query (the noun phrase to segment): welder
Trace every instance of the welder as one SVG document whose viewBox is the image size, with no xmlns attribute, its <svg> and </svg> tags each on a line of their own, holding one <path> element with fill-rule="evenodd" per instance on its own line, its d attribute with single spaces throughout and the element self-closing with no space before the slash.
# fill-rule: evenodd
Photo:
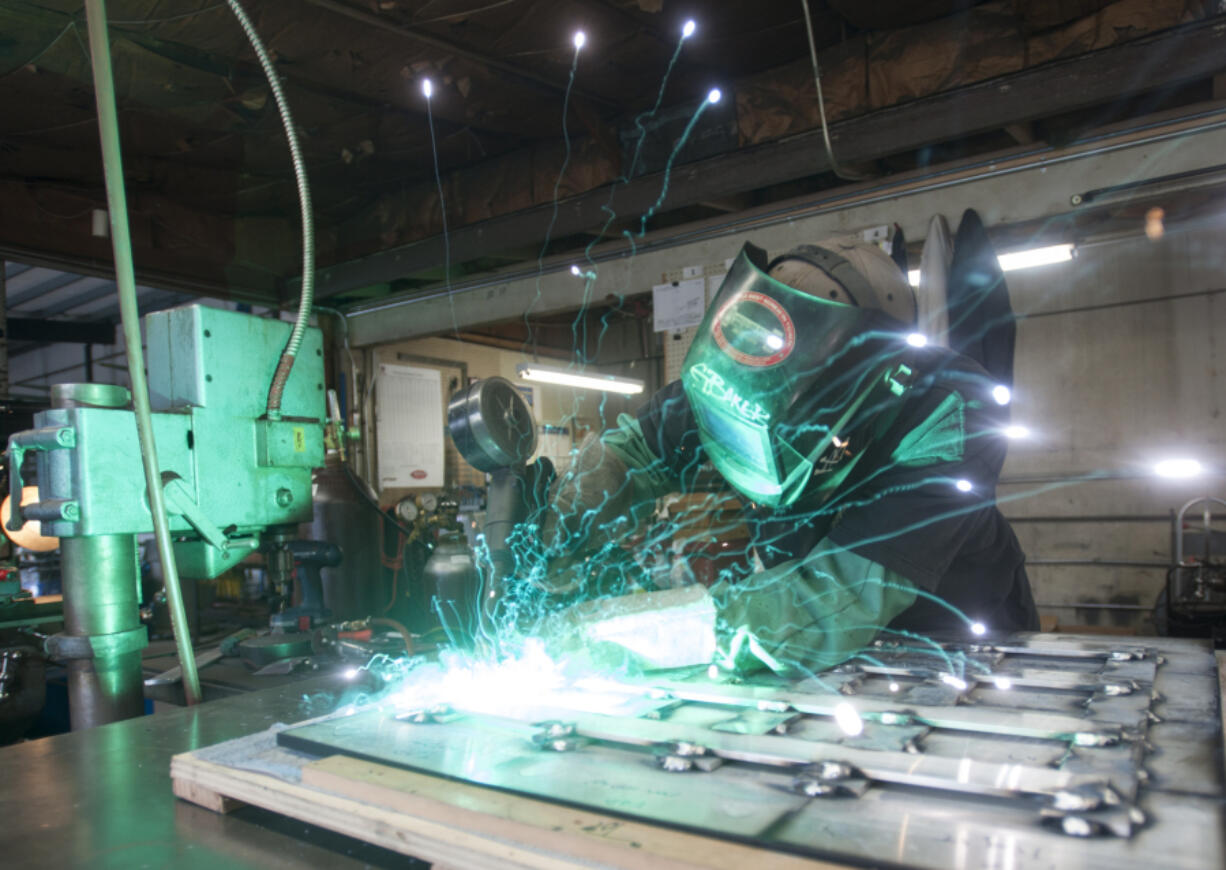
<svg viewBox="0 0 1226 870">
<path fill-rule="evenodd" d="M 747 243 L 734 261 L 685 358 L 680 379 L 667 385 L 634 415 L 621 414 L 616 428 L 588 438 L 553 489 L 542 535 L 555 565 L 583 565 L 583 556 L 604 551 L 645 530 L 656 498 L 671 492 L 709 491 L 712 479 L 741 500 L 754 571 L 726 573 L 712 586 L 719 662 L 742 671 L 765 666 L 781 673 L 830 667 L 854 655 L 880 635 L 923 646 L 923 636 L 958 637 L 1039 628 L 1020 545 L 995 503 L 995 487 L 1005 457 L 1007 416 L 1000 388 L 976 362 L 917 334 L 915 294 L 899 267 L 878 247 L 853 237 L 797 247 L 768 263 L 763 251 Z"/>
</svg>

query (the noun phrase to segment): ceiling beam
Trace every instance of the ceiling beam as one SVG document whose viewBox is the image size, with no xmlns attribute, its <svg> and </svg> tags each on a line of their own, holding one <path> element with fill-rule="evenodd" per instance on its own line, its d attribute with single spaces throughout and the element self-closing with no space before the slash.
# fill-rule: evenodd
<svg viewBox="0 0 1226 870">
<path fill-rule="evenodd" d="M 17 318 L 9 317 L 7 321 L 7 332 L 2 336 L 11 341 L 30 341 L 34 342 L 96 344 L 108 345 L 115 343 L 115 324 L 108 322 L 91 322 L 63 321 L 28 318 Z"/>
<path fill-rule="evenodd" d="M 1220 16 L 1122 44 L 870 113 L 831 125 L 834 150 L 845 160 L 870 161 L 983 132 L 1112 101 L 1124 95 L 1146 92 L 1210 77 L 1226 69 L 1226 29 Z M 666 211 L 828 171 L 820 128 L 768 143 L 727 153 L 674 168 L 669 183 Z M 551 227 L 553 239 L 575 234 L 604 224 L 610 188 L 606 185 L 559 202 L 555 215 L 552 205 L 537 206 L 451 231 L 449 239 L 452 262 L 462 262 L 517 246 L 541 242 Z M 434 236 L 324 269 L 317 278 L 317 293 L 323 298 L 398 279 L 431 268 L 444 259 L 444 237 Z M 613 207 L 622 214 L 643 214 L 657 199 L 665 178 L 656 174 L 635 179 L 617 191 Z"/>
</svg>

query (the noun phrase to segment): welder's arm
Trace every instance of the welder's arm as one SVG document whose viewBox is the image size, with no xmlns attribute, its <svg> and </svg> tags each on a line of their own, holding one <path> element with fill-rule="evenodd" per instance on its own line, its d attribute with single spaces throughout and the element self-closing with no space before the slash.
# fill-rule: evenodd
<svg viewBox="0 0 1226 870">
<path fill-rule="evenodd" d="M 788 561 L 735 583 L 720 583 L 711 589 L 719 617 L 717 665 L 745 672 L 763 667 L 785 674 L 829 668 L 842 662 L 873 641 L 876 633 L 916 600 L 915 585 L 897 573 L 825 539 L 804 558 Z"/>
<path fill-rule="evenodd" d="M 654 507 L 654 500 L 676 488 L 664 472 L 661 461 L 649 450 L 636 418 L 622 413 L 617 427 L 599 435 L 589 435 L 581 445 L 569 470 L 554 483 L 549 494 L 549 504 L 542 526 L 543 543 L 552 558 L 582 556 L 628 535 L 646 521 Z"/>
</svg>

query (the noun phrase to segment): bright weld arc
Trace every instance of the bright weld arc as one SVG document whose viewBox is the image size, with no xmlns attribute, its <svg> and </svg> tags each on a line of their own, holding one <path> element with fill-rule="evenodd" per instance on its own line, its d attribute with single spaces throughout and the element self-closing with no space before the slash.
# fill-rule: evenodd
<svg viewBox="0 0 1226 870">
<path fill-rule="evenodd" d="M 576 51 L 582 50 L 586 43 L 586 34 L 582 31 L 576 31 L 572 40 Z"/>
<path fill-rule="evenodd" d="M 426 99 L 431 99 L 433 91 L 432 81 L 427 78 L 422 81 L 421 89 L 423 94 Z"/>
<path fill-rule="evenodd" d="M 836 722 L 844 733 L 850 736 L 859 736 L 863 731 L 863 722 L 860 716 L 853 706 L 847 702 L 842 702 L 835 707 L 834 715 Z"/>
<path fill-rule="evenodd" d="M 955 482 L 955 487 L 961 492 L 970 492 L 972 488 L 970 481 L 964 479 L 960 479 Z"/>
</svg>

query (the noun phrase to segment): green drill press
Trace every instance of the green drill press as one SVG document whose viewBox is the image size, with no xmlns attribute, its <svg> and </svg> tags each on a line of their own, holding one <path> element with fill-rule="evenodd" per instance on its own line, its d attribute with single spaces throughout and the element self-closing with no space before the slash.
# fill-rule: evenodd
<svg viewBox="0 0 1226 870">
<path fill-rule="evenodd" d="M 258 549 L 267 531 L 282 539 L 287 528 L 312 520 L 311 470 L 324 464 L 325 399 L 321 333 L 308 329 L 284 392 L 280 418 L 271 420 L 264 414 L 267 389 L 292 326 L 288 323 L 194 304 L 145 317 L 150 398 L 166 503 L 180 575 L 188 579 L 212 579 Z M 19 529 L 27 518 L 41 521 L 44 533 L 61 538 L 65 630 L 47 641 L 47 654 L 68 663 L 71 721 L 74 730 L 141 714 L 143 708 L 141 651 L 147 644 L 146 629 L 140 624 L 136 535 L 153 531 L 130 394 L 122 387 L 97 384 L 60 384 L 52 388 L 52 408 L 35 416 L 35 428 L 10 436 L 8 450 L 13 509 L 8 528 Z M 38 502 L 21 506 L 23 458 L 36 453 Z"/>
</svg>

